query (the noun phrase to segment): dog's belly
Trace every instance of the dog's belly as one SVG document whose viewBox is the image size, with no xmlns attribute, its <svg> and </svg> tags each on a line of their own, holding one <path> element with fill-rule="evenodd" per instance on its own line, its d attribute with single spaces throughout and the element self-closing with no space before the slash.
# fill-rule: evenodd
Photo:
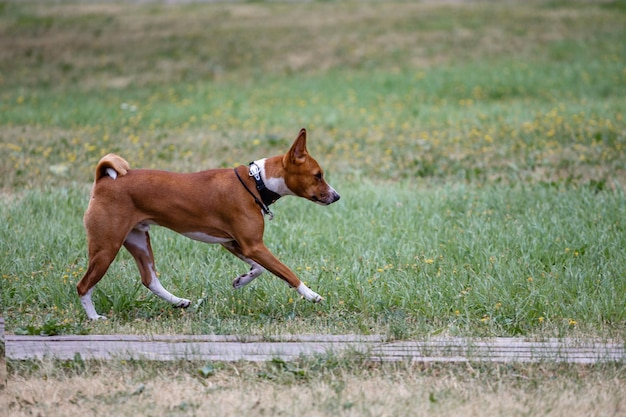
<svg viewBox="0 0 626 417">
<path fill-rule="evenodd" d="M 200 232 L 188 232 L 186 233 L 181 233 L 185 236 L 191 239 L 199 241 L 206 243 L 223 243 L 228 242 L 234 240 L 230 238 L 224 238 L 216 237 Z"/>
<path fill-rule="evenodd" d="M 232 238 L 225 238 L 213 236 L 203 232 L 185 232 L 180 234 L 184 236 L 194 240 L 212 244 L 223 243 L 229 242 L 233 240 Z M 153 221 L 143 221 L 135 225 L 134 229 L 144 232 L 148 232 L 151 225 L 160 225 Z"/>
</svg>

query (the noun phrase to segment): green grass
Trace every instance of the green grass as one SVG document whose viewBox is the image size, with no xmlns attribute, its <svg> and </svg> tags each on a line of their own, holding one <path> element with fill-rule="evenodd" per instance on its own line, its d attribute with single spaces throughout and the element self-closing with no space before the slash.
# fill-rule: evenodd
<svg viewBox="0 0 626 417">
<path fill-rule="evenodd" d="M 340 203 L 325 209 L 294 198 L 276 203 L 276 218 L 267 225 L 266 240 L 271 250 L 326 299 L 320 306 L 303 301 L 279 279 L 267 274 L 239 292 L 232 290 L 229 282 L 248 267 L 218 247 L 197 243 L 160 228 L 153 228 L 153 248 L 163 283 L 176 295 L 192 298 L 197 306 L 187 311 L 176 311 L 142 287 L 133 259 L 123 251 L 95 292 L 96 308 L 113 319 L 96 329 L 114 331 L 120 326 L 135 325 L 165 331 L 201 333 L 274 333 L 286 328 L 301 332 L 387 332 L 394 338 L 439 333 L 507 336 L 532 333 L 562 335 L 574 330 L 592 334 L 620 334 L 626 315 L 623 308 L 626 283 L 620 276 L 624 263 L 626 199 L 622 192 L 601 192 L 589 187 L 492 187 L 444 186 L 435 190 L 405 184 L 339 184 L 343 197 Z M 37 329 L 51 319 L 82 331 L 84 317 L 73 286 L 86 270 L 85 241 L 80 219 L 87 200 L 87 186 L 28 192 L 3 212 L 2 241 L 13 243 L 3 249 L 2 260 L 6 311 L 13 329 L 31 326 Z"/>
<path fill-rule="evenodd" d="M 0 122 L 3 126 L 0 148 L 7 156 L 0 166 L 1 189 L 37 187 L 52 169 L 72 180 L 88 181 L 99 157 L 112 150 L 131 155 L 133 165 L 188 170 L 247 161 L 252 155 L 281 152 L 302 125 L 312 130 L 314 154 L 323 157 L 328 170 L 348 177 L 361 174 L 384 179 L 413 178 L 491 181 L 540 180 L 609 181 L 625 178 L 623 129 L 626 91 L 624 13 L 600 5 L 582 2 L 563 6 L 547 3 L 495 5 L 475 4 L 433 7 L 407 3 L 390 4 L 367 3 L 309 4 L 296 8 L 286 4 L 164 6 L 160 5 L 69 5 L 49 8 L 41 4 L 7 4 L 3 16 L 7 54 L 3 55 Z M 65 183 L 66 178 L 52 178 L 48 182 Z M 216 74 L 212 67 L 215 60 L 222 69 Z M 311 36 L 316 30 L 325 36 Z"/>
<path fill-rule="evenodd" d="M 130 91 L 105 90 L 97 95 L 80 91 L 38 92 L 9 98 L 10 105 L 0 116 L 8 129 L 3 135 L 8 157 L 3 166 L 2 188 L 33 186 L 54 166 L 66 166 L 68 178 L 89 180 L 97 159 L 110 150 L 133 156 L 133 165 L 170 167 L 176 169 L 197 169 L 207 166 L 230 166 L 256 154 L 284 152 L 299 126 L 307 126 L 312 134 L 311 147 L 316 155 L 323 157 L 329 170 L 350 176 L 362 174 L 383 179 L 414 178 L 449 178 L 456 180 L 526 180 L 528 176 L 544 180 L 624 179 L 626 171 L 623 134 L 626 87 L 623 61 L 550 64 L 537 68 L 521 61 L 492 62 L 397 73 L 372 72 L 364 73 L 331 72 L 323 76 L 269 77 L 262 84 L 210 83 L 174 84 L 165 88 L 137 88 Z"/>
<path fill-rule="evenodd" d="M 0 269 L 7 330 L 26 333 L 141 332 L 186 333 L 385 333 L 396 339 L 438 333 L 469 335 L 587 335 L 623 338 L 626 298 L 625 211 L 626 157 L 626 15 L 618 3 L 536 1 L 447 5 L 412 2 L 344 2 L 209 4 L 2 3 L 0 14 L 0 150 Z M 122 252 L 94 294 L 97 310 L 112 317 L 107 323 L 86 323 L 74 287 L 87 265 L 82 219 L 96 162 L 107 152 L 119 152 L 135 167 L 155 167 L 180 171 L 232 166 L 286 151 L 301 126 L 309 129 L 309 150 L 321 163 L 343 199 L 326 209 L 293 199 L 280 200 L 265 235 L 268 246 L 326 300 L 320 306 L 305 303 L 281 281 L 267 274 L 239 292 L 229 285 L 247 266 L 223 251 L 156 228 L 152 236 L 157 265 L 166 288 L 195 302 L 190 311 L 173 310 L 142 287 L 131 256 Z"/>
</svg>

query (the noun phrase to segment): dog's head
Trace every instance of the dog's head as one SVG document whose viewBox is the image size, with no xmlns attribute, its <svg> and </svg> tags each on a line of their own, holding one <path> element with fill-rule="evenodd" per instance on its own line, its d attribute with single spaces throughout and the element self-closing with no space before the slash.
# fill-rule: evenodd
<svg viewBox="0 0 626 417">
<path fill-rule="evenodd" d="M 284 181 L 286 186 L 295 194 L 299 196 L 322 205 L 328 205 L 333 203 L 340 199 L 340 195 L 325 181 L 323 171 L 317 162 L 308 152 L 306 146 L 306 129 L 301 129 L 297 138 L 289 150 L 283 157 L 283 167 L 285 171 Z"/>
</svg>

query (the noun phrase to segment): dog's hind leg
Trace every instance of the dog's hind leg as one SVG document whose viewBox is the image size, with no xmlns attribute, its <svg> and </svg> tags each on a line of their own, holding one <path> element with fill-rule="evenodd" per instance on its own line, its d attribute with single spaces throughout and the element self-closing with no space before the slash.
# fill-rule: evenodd
<svg viewBox="0 0 626 417">
<path fill-rule="evenodd" d="M 94 306 L 92 299 L 92 293 L 95 286 L 105 274 L 115 257 L 119 248 L 102 248 L 100 247 L 94 248 L 95 245 L 90 245 L 89 256 L 89 264 L 86 272 L 77 285 L 77 291 L 82 305 L 87 315 L 90 320 L 106 319 L 106 317 L 98 314 Z"/>
<path fill-rule="evenodd" d="M 229 241 L 231 242 L 222 243 L 222 246 L 230 252 L 242 260 L 250 265 L 250 269 L 248 273 L 239 276 L 232 281 L 233 288 L 238 289 L 248 284 L 264 272 L 265 270 L 262 266 L 250 259 L 246 257 L 242 254 L 241 249 L 239 245 L 236 241 Z"/>
<path fill-rule="evenodd" d="M 116 250 L 112 256 L 107 256 L 105 252 L 99 252 L 97 255 L 89 257 L 89 265 L 83 277 L 76 286 L 81 303 L 89 320 L 93 320 L 106 319 L 106 317 L 99 315 L 95 308 L 91 299 L 91 295 L 96 284 L 100 281 L 115 258 Z"/>
<path fill-rule="evenodd" d="M 161 284 L 158 278 L 155 270 L 153 253 L 151 248 L 148 227 L 142 225 L 141 228 L 133 228 L 124 241 L 124 246 L 133 256 L 138 266 L 143 284 L 145 286 L 156 295 L 170 303 L 176 308 L 187 308 L 191 304 L 190 300 L 177 297 L 166 290 Z"/>
</svg>

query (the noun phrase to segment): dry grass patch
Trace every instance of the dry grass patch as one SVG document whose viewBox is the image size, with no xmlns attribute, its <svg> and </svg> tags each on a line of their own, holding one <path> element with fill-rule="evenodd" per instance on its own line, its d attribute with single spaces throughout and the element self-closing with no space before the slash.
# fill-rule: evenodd
<svg viewBox="0 0 626 417">
<path fill-rule="evenodd" d="M 48 363 L 36 363 L 37 370 L 27 371 L 15 363 L 1 405 L 15 417 L 35 415 L 58 416 L 111 415 L 141 415 L 162 416 L 183 415 L 258 416 L 262 415 L 337 416 L 435 416 L 532 415 L 577 417 L 622 415 L 626 410 L 623 394 L 626 389 L 623 367 L 618 365 L 586 366 L 554 365 L 458 365 L 380 364 L 367 362 L 331 364 L 302 361 L 295 364 L 273 363 L 208 364 L 210 376 L 201 376 L 197 370 L 204 365 L 195 363 L 161 364 L 137 363 L 87 364 L 79 371 L 66 364 L 65 371 Z"/>
</svg>

